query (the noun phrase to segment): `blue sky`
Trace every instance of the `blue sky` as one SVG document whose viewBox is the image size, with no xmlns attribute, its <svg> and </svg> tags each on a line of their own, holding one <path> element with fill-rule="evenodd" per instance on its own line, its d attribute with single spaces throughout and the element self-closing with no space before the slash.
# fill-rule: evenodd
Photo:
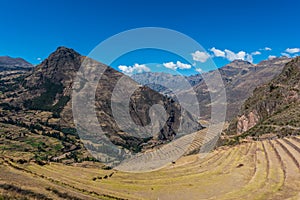
<svg viewBox="0 0 300 200">
<path fill-rule="evenodd" d="M 30 0 L 26 1 L 6 0 L 0 0 L 0 18 L 1 22 L 0 41 L 0 55 L 8 55 L 14 57 L 22 57 L 34 64 L 39 64 L 39 58 L 44 59 L 59 46 L 66 46 L 74 49 L 83 55 L 87 55 L 97 44 L 111 36 L 129 29 L 143 27 L 162 27 L 176 30 L 190 36 L 202 45 L 210 55 L 220 55 L 212 57 L 219 68 L 233 58 L 240 57 L 247 60 L 247 55 L 255 54 L 254 52 L 259 51 L 261 55 L 252 55 L 254 64 L 271 55 L 278 56 L 285 52 L 287 48 L 291 48 L 289 52 L 296 52 L 300 46 L 300 17 L 299 13 L 300 1 L 296 0 L 274 1 L 236 1 L 232 0 L 222 1 L 195 0 L 173 1 L 145 0 L 141 1 L 133 0 L 112 0 L 108 1 L 94 0 L 85 1 L 73 0 L 57 1 L 59 0 L 38 1 Z M 139 60 L 137 56 L 130 56 L 126 59 L 120 59 L 123 63 L 115 62 L 115 69 L 120 65 L 129 67 L 136 63 L 140 65 L 151 62 L 171 63 L 170 67 L 179 66 L 176 59 L 167 55 L 161 56 L 155 56 L 155 52 L 150 60 Z M 214 47 L 222 52 L 209 51 Z M 183 73 L 189 74 L 194 73 L 184 69 Z M 266 47 L 270 47 L 271 51 L 262 50 Z M 293 56 L 298 53 L 288 53 Z"/>
</svg>

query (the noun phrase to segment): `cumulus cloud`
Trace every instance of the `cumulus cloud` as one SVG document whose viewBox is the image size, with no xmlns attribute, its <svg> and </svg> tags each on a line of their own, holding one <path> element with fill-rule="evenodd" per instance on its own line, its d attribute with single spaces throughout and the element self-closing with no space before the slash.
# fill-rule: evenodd
<svg viewBox="0 0 300 200">
<path fill-rule="evenodd" d="M 209 50 L 212 51 L 214 55 L 214 56 L 219 57 L 225 57 L 225 52 L 221 50 L 217 49 L 214 47 Z"/>
<path fill-rule="evenodd" d="M 210 56 L 208 53 L 200 51 L 197 50 L 197 51 L 191 54 L 193 58 L 194 61 L 202 62 L 203 63 L 207 61 L 207 60 Z"/>
<path fill-rule="evenodd" d="M 134 64 L 133 66 L 129 66 L 121 65 L 118 67 L 124 74 L 131 75 L 135 73 L 149 72 L 151 71 L 150 68 L 149 68 L 144 64 Z"/>
<path fill-rule="evenodd" d="M 256 52 L 252 52 L 251 55 L 260 55 L 262 53 L 258 51 L 254 51 Z"/>
<path fill-rule="evenodd" d="M 252 63 L 253 61 L 253 56 L 260 55 L 261 53 L 260 51 L 256 51 L 251 53 L 247 53 L 244 51 L 240 51 L 236 53 L 230 50 L 226 49 L 223 51 L 214 47 L 209 50 L 213 52 L 213 56 L 217 57 L 221 57 L 225 58 L 230 61 L 237 60 L 243 60 L 248 61 Z"/>
<path fill-rule="evenodd" d="M 270 60 L 275 59 L 277 57 L 273 55 L 269 55 L 268 58 Z"/>
<path fill-rule="evenodd" d="M 238 52 L 239 53 L 234 53 L 234 52 L 227 49 L 224 50 L 226 54 L 226 58 L 230 61 L 236 60 L 240 59 L 238 60 L 245 60 L 246 52 L 242 51 Z"/>
<path fill-rule="evenodd" d="M 43 59 L 39 57 L 38 56 L 37 60 L 40 61 Z"/>
<path fill-rule="evenodd" d="M 163 67 L 164 66 L 167 68 L 171 69 L 176 70 L 177 68 L 176 64 L 173 62 L 169 62 L 167 63 L 163 63 Z"/>
<path fill-rule="evenodd" d="M 300 48 L 288 48 L 284 51 L 291 54 L 298 53 L 300 52 Z"/>
<path fill-rule="evenodd" d="M 244 60 L 252 63 L 253 61 L 253 56 L 259 55 L 262 53 L 259 51 L 255 51 L 251 53 L 248 53 L 244 51 L 240 51 L 236 53 L 228 49 L 226 49 L 223 51 L 214 47 L 210 49 L 209 50 L 213 52 L 213 56 L 217 57 L 221 57 L 225 58 L 230 61 L 237 60 Z M 259 50 L 271 49 L 267 47 Z"/>
<path fill-rule="evenodd" d="M 174 62 L 163 63 L 163 66 L 167 68 L 175 70 L 178 69 L 190 69 L 191 67 L 191 65 L 190 64 L 186 64 L 179 61 L 178 60 L 175 64 Z"/>
<path fill-rule="evenodd" d="M 189 64 L 182 63 L 179 61 L 177 61 L 176 65 L 177 65 L 179 69 L 190 69 L 191 67 L 191 65 Z"/>
</svg>

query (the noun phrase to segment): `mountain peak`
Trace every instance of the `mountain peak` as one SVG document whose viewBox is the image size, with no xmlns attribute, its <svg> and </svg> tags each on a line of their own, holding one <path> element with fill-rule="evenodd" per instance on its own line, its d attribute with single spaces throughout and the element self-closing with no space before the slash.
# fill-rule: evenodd
<svg viewBox="0 0 300 200">
<path fill-rule="evenodd" d="M 55 52 L 61 52 L 68 51 L 71 52 L 69 51 L 76 52 L 74 49 L 63 46 L 59 46 L 59 48 L 58 46 Z"/>
<path fill-rule="evenodd" d="M 77 52 L 71 48 L 63 47 L 65 46 L 61 46 L 59 47 L 52 53 L 50 55 L 47 59 L 48 60 L 59 58 L 62 59 L 62 58 L 66 58 L 73 59 L 77 57 L 81 57 L 81 55 Z"/>
<path fill-rule="evenodd" d="M 234 74 L 239 73 L 240 70 L 251 69 L 249 68 L 255 67 L 255 65 L 247 61 L 239 59 L 240 60 L 235 60 L 224 66 L 219 69 L 221 70 L 232 71 Z"/>
<path fill-rule="evenodd" d="M 237 66 L 242 65 L 254 65 L 248 61 L 246 61 L 241 59 L 238 59 L 234 60 L 227 65 L 239 65 Z"/>
<path fill-rule="evenodd" d="M 82 56 L 77 52 L 74 50 L 73 49 L 62 46 L 60 47 L 58 47 L 54 52 L 50 54 L 48 58 L 39 65 L 45 66 L 46 64 L 46 67 L 52 64 L 52 63 L 55 64 L 51 67 L 67 68 L 72 69 L 73 66 L 76 71 L 77 71 L 79 66 L 81 65 L 79 64 Z M 79 65 L 75 65 L 71 63 L 75 62 Z M 72 66 L 69 65 L 71 64 Z"/>
<path fill-rule="evenodd" d="M 34 73 L 29 76 L 36 78 L 28 78 L 28 80 L 36 80 L 33 82 L 28 81 L 28 84 L 33 85 L 38 85 L 45 81 L 46 80 L 50 80 L 55 83 L 61 82 L 61 83 L 65 84 L 69 84 L 73 79 L 74 74 L 77 72 L 81 65 L 82 56 L 74 50 L 70 48 L 62 47 L 58 47 L 54 52 L 50 54 L 48 58 L 46 59 L 34 69 Z"/>
</svg>

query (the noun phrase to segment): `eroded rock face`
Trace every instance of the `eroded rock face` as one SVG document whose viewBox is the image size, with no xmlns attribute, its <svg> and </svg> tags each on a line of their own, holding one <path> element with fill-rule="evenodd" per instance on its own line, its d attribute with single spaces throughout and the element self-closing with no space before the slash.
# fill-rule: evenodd
<svg viewBox="0 0 300 200">
<path fill-rule="evenodd" d="M 237 129 L 237 134 L 239 135 L 245 132 L 256 125 L 259 120 L 259 118 L 256 111 L 251 111 L 249 114 L 243 115 L 239 117 L 238 116 Z"/>
</svg>

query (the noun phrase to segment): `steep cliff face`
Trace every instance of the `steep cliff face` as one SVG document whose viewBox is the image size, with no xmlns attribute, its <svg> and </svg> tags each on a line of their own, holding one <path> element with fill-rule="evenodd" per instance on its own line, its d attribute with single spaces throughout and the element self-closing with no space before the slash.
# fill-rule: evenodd
<svg viewBox="0 0 300 200">
<path fill-rule="evenodd" d="M 272 80 L 270 82 L 255 89 L 252 96 L 246 100 L 243 106 L 241 115 L 231 122 L 228 131 L 229 134 L 244 134 L 254 136 L 270 133 L 280 135 L 299 133 L 300 127 L 300 114 L 299 110 L 300 102 L 300 57 L 297 57 L 286 64 L 282 72 Z"/>
<path fill-rule="evenodd" d="M 258 115 L 256 110 L 254 110 L 247 114 L 243 114 L 243 115 L 239 117 L 237 124 L 237 134 L 241 134 L 253 127 L 258 123 L 259 119 Z"/>
</svg>

